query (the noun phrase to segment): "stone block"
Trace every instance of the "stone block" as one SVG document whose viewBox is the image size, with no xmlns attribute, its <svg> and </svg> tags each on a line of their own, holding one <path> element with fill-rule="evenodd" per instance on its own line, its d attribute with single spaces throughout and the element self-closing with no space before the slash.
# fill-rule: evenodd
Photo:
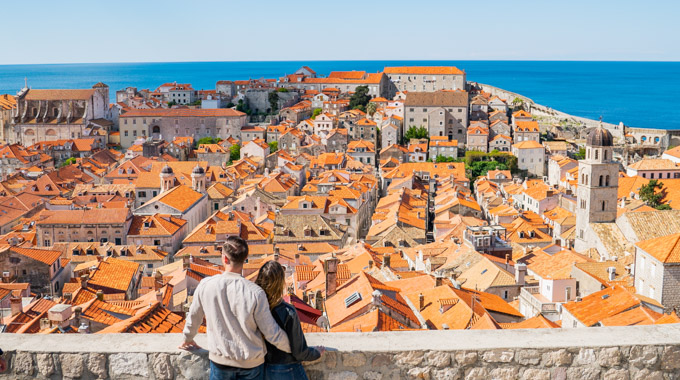
<svg viewBox="0 0 680 380">
<path fill-rule="evenodd" d="M 558 367 L 553 369 L 553 375 L 552 380 L 566 380 L 567 378 L 567 368 L 565 367 Z"/>
<path fill-rule="evenodd" d="M 633 380 L 664 380 L 664 376 L 662 372 L 660 371 L 653 371 L 648 369 L 644 369 L 634 374 L 636 375 L 633 376 Z"/>
<path fill-rule="evenodd" d="M 566 376 L 567 380 L 600 380 L 601 374 L 601 370 L 596 368 L 586 367 L 572 367 L 567 369 Z"/>
<path fill-rule="evenodd" d="M 490 363 L 505 363 L 512 362 L 514 355 L 514 351 L 508 350 L 490 350 L 492 351 L 487 351 L 483 353 L 483 361 Z"/>
<path fill-rule="evenodd" d="M 106 364 L 107 359 L 106 355 L 98 353 L 91 353 L 88 355 L 87 368 L 97 379 L 106 379 L 108 374 Z"/>
<path fill-rule="evenodd" d="M 410 352 L 405 352 L 395 355 L 394 359 L 397 365 L 402 366 L 407 366 L 412 367 L 420 365 L 423 362 L 424 356 L 422 351 L 408 351 Z"/>
<path fill-rule="evenodd" d="M 543 365 L 547 367 L 558 366 L 564 366 L 572 364 L 572 354 L 565 349 L 561 349 L 559 350 L 546 352 L 542 354 L 542 359 Z"/>
<path fill-rule="evenodd" d="M 680 369 L 680 346 L 666 346 L 663 351 L 661 359 L 661 369 L 666 370 L 675 370 Z"/>
<path fill-rule="evenodd" d="M 473 368 L 468 371 L 465 377 L 465 380 L 488 380 L 489 378 L 489 374 L 487 369 L 482 367 L 483 368 Z"/>
<path fill-rule="evenodd" d="M 522 380 L 550 380 L 551 376 L 550 371 L 546 369 L 528 368 L 522 374 Z"/>
<path fill-rule="evenodd" d="M 25 352 L 19 352 L 14 355 L 13 362 L 14 373 L 19 375 L 23 375 L 32 376 L 34 373 L 34 366 L 33 359 L 31 353 Z"/>
<path fill-rule="evenodd" d="M 322 359 L 324 364 L 327 369 L 335 369 L 337 366 L 338 358 L 340 357 L 340 353 L 332 351 L 326 351 L 323 355 Z"/>
<path fill-rule="evenodd" d="M 519 367 L 501 367 L 491 370 L 491 378 L 495 380 L 514 380 L 518 379 L 519 373 Z"/>
<path fill-rule="evenodd" d="M 649 346 L 635 346 L 631 348 L 629 357 L 628 362 L 632 365 L 637 368 L 651 368 L 655 366 L 658 361 L 658 352 L 657 347 Z"/>
<path fill-rule="evenodd" d="M 541 360 L 541 356 L 538 350 L 518 350 L 516 360 L 519 364 L 524 365 L 535 365 L 539 364 Z"/>
<path fill-rule="evenodd" d="M 578 353 L 574 359 L 574 365 L 588 366 L 597 363 L 597 358 L 594 349 L 590 348 L 581 348 Z"/>
<path fill-rule="evenodd" d="M 446 368 L 444 369 L 438 369 L 432 371 L 432 375 L 433 379 L 442 380 L 461 380 L 461 370 L 457 368 Z"/>
<path fill-rule="evenodd" d="M 164 353 L 156 354 L 152 361 L 152 367 L 155 379 L 156 380 L 169 380 L 174 379 L 175 375 L 173 366 L 171 360 L 170 355 Z"/>
<path fill-rule="evenodd" d="M 425 358 L 427 361 L 428 365 L 440 368 L 448 367 L 451 362 L 451 356 L 448 352 L 436 351 L 430 351 L 425 354 Z"/>
<path fill-rule="evenodd" d="M 628 370 L 611 368 L 604 373 L 603 380 L 630 380 L 629 372 Z"/>
<path fill-rule="evenodd" d="M 409 378 L 413 379 L 417 379 L 430 380 L 431 378 L 431 368 L 429 367 L 415 367 L 417 368 L 412 368 L 407 371 Z"/>
<path fill-rule="evenodd" d="M 195 352 L 183 351 L 178 356 L 176 360 L 178 368 L 182 376 L 189 380 L 196 380 L 208 378 L 210 369 L 207 351 L 199 351 Z"/>
<path fill-rule="evenodd" d="M 55 373 L 56 369 L 54 361 L 52 354 L 41 353 L 36 355 L 36 362 L 38 371 L 41 375 L 45 377 L 49 377 Z"/>
<path fill-rule="evenodd" d="M 456 361 L 460 366 L 468 366 L 473 364 L 477 362 L 478 356 L 477 352 L 458 352 L 454 354 Z"/>
<path fill-rule="evenodd" d="M 368 372 L 364 372 L 363 377 L 364 380 L 382 380 L 383 378 L 383 374 L 378 372 L 372 371 L 366 371 Z"/>
<path fill-rule="evenodd" d="M 607 348 L 603 348 L 599 351 L 597 363 L 602 367 L 613 367 L 619 365 L 621 362 L 622 356 L 620 351 L 618 347 L 609 347 Z"/>
<path fill-rule="evenodd" d="M 63 376 L 69 378 L 80 378 L 83 374 L 84 369 L 84 365 L 83 354 L 59 354 L 59 360 L 61 364 L 61 371 Z"/>
<path fill-rule="evenodd" d="M 341 372 L 333 372 L 328 375 L 328 380 L 356 380 L 358 379 L 358 375 L 354 372 L 348 371 L 343 371 Z"/>
<path fill-rule="evenodd" d="M 351 353 L 347 353 L 343 354 L 343 365 L 346 367 L 359 367 L 363 366 L 367 363 L 366 356 L 362 353 L 353 352 Z"/>
<path fill-rule="evenodd" d="M 392 365 L 391 364 L 393 363 L 391 355 L 383 354 L 377 354 L 372 358 L 371 362 L 371 366 L 375 368 Z"/>
<path fill-rule="evenodd" d="M 145 377 L 149 377 L 150 373 L 149 372 L 147 355 L 143 353 L 117 353 L 109 356 L 109 374 L 113 379 L 118 377 L 122 378 L 134 376 Z"/>
</svg>

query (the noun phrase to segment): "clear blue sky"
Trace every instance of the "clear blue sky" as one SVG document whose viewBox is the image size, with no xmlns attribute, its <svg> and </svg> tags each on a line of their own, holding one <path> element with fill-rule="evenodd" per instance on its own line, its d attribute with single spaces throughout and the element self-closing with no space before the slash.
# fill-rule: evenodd
<svg viewBox="0 0 680 380">
<path fill-rule="evenodd" d="M 546 0 L 526 1 L 390 0 L 293 1 L 271 0 L 210 0 L 196 1 L 116 0 L 32 0 L 3 2 L 3 24 L 4 36 L 0 64 L 104 62 L 298 60 L 385 60 L 392 59 L 427 60 L 447 59 L 458 60 L 647 60 L 680 61 L 680 1 L 639 1 L 619 0 L 558 1 Z"/>
</svg>

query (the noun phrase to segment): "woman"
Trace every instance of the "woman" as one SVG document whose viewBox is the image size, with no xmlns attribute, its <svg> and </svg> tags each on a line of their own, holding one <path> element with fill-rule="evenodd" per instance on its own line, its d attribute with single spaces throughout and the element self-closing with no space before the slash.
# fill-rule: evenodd
<svg viewBox="0 0 680 380">
<path fill-rule="evenodd" d="M 309 380 L 300 362 L 317 360 L 325 350 L 323 347 L 308 347 L 304 336 L 296 309 L 291 305 L 283 302 L 282 298 L 285 286 L 285 270 L 277 261 L 269 261 L 262 266 L 255 282 L 265 291 L 273 317 L 278 324 L 286 333 L 289 338 L 292 354 L 285 353 L 266 341 L 267 352 L 265 360 L 265 380 Z"/>
</svg>

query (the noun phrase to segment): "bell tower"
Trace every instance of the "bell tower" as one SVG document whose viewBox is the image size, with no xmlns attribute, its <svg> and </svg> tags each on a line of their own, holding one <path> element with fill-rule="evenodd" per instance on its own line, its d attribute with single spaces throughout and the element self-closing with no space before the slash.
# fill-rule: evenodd
<svg viewBox="0 0 680 380">
<path fill-rule="evenodd" d="M 601 125 L 589 133 L 587 138 L 585 159 L 579 161 L 576 214 L 576 230 L 575 251 L 581 252 L 589 248 L 589 237 L 590 223 L 610 223 L 615 222 L 617 213 L 617 200 L 619 164 L 613 160 L 613 138 L 610 132 Z"/>
<path fill-rule="evenodd" d="M 206 187 L 206 180 L 205 171 L 202 167 L 197 164 L 192 171 L 191 177 L 192 179 L 192 186 L 193 190 L 201 193 L 205 193 Z"/>
<path fill-rule="evenodd" d="M 163 193 L 173 188 L 174 187 L 175 177 L 174 173 L 171 167 L 166 164 L 162 169 L 160 174 L 161 184 L 160 193 Z"/>
</svg>

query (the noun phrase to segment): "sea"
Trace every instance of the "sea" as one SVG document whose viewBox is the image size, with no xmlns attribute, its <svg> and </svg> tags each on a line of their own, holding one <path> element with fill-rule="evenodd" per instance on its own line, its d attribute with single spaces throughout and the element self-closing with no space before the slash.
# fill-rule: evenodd
<svg viewBox="0 0 680 380">
<path fill-rule="evenodd" d="M 364 70 L 370 72 L 381 72 L 385 66 L 455 66 L 466 71 L 468 80 L 491 85 L 529 97 L 538 103 L 569 114 L 594 119 L 602 117 L 605 122 L 614 123 L 623 122 L 626 126 L 652 128 L 680 129 L 680 62 L 619 62 L 597 61 L 261 61 L 255 62 L 235 61 L 229 62 L 122 63 L 44 64 L 20 65 L 0 65 L 0 94 L 7 93 L 14 94 L 26 84 L 33 89 L 88 88 L 99 81 L 105 83 L 111 88 L 111 102 L 115 101 L 115 91 L 131 86 L 141 89 L 154 89 L 166 82 L 191 83 L 195 89 L 214 89 L 217 80 L 238 80 L 280 77 L 294 72 L 305 64 L 323 76 L 333 71 Z"/>
</svg>

